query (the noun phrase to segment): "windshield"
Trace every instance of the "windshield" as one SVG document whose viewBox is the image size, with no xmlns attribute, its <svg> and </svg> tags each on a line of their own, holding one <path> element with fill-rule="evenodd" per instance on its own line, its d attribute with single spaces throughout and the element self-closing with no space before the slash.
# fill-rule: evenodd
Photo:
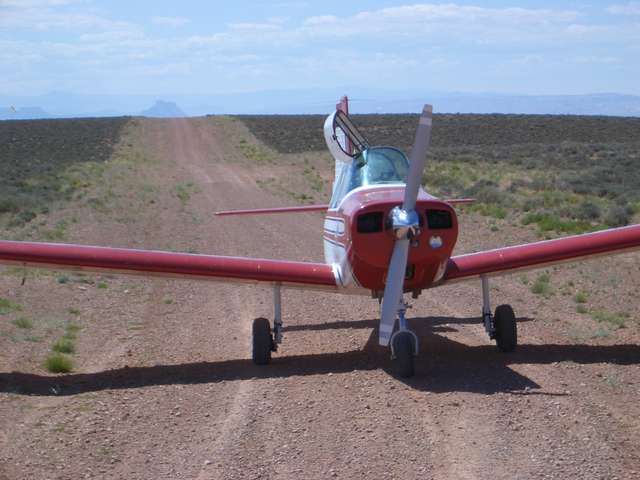
<svg viewBox="0 0 640 480">
<path fill-rule="evenodd" d="M 336 206 L 348 192 L 362 186 L 399 183 L 405 183 L 408 175 L 409 162 L 404 154 L 398 149 L 391 147 L 373 147 L 365 150 L 343 169 L 340 176 L 337 180 L 331 204 L 332 208 Z"/>
<path fill-rule="evenodd" d="M 362 154 L 355 158 L 352 167 L 351 186 L 350 190 L 361 186 L 392 183 L 406 183 L 408 168 L 408 160 L 402 152 L 394 148 L 388 147 L 378 147 L 365 150 Z"/>
</svg>

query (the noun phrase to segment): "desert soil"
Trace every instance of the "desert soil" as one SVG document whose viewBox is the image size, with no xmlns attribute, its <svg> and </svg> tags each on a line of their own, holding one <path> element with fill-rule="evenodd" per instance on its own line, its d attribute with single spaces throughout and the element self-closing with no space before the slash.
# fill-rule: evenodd
<svg viewBox="0 0 640 480">
<path fill-rule="evenodd" d="M 534 295 L 519 274 L 493 281 L 493 303 L 512 303 L 519 319 L 520 346 L 514 354 L 500 354 L 486 337 L 479 318 L 481 297 L 479 282 L 444 287 L 425 293 L 408 313 L 421 342 L 415 378 L 403 380 L 394 375 L 387 351 L 377 346 L 378 303 L 368 298 L 284 290 L 285 340 L 270 366 L 256 367 L 250 360 L 251 320 L 262 315 L 272 319 L 271 291 L 266 287 L 132 277 L 89 276 L 60 281 L 58 274 L 28 275 L 22 286 L 22 275 L 8 269 L 0 278 L 1 296 L 23 306 L 22 314 L 35 319 L 31 341 L 9 323 L 10 316 L 0 316 L 4 333 L 0 341 L 0 479 L 235 479 L 279 478 L 514 479 L 547 478 L 623 479 L 640 478 L 640 353 L 636 310 L 623 329 L 595 335 L 598 327 L 590 317 L 576 314 L 572 296 L 558 293 L 547 298 Z M 238 147 L 238 134 L 255 142 L 241 124 L 222 118 L 140 120 L 133 141 L 144 153 L 144 160 L 128 169 L 112 187 L 113 206 L 106 211 L 71 205 L 57 213 L 58 218 L 74 217 L 66 241 L 85 243 L 322 262 L 320 214 L 215 218 L 215 210 L 283 205 L 294 202 L 260 185 L 299 168 L 286 162 L 250 162 Z M 603 306 L 636 305 L 638 254 L 552 269 L 552 283 L 592 289 L 591 300 Z M 462 214 L 460 252 L 532 239 L 533 233 L 505 225 L 494 233 L 483 218 Z M 61 335 L 68 320 L 80 325 L 73 373 L 52 375 L 41 365 L 53 341 Z"/>
</svg>

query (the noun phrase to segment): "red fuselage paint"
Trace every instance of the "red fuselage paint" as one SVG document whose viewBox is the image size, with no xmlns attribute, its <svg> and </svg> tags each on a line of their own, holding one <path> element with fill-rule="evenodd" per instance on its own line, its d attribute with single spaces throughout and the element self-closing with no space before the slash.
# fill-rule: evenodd
<svg viewBox="0 0 640 480">
<path fill-rule="evenodd" d="M 353 276 L 360 287 L 377 292 L 384 291 L 385 279 L 395 240 L 394 233 L 386 223 L 392 209 L 402 204 L 404 188 L 395 186 L 384 187 L 350 192 L 337 209 L 329 210 L 326 219 L 338 224 L 341 220 L 344 224 L 343 233 L 332 233 L 325 228 L 324 239 L 345 249 Z M 408 260 L 408 274 L 404 286 L 404 291 L 419 291 L 428 287 L 438 280 L 437 276 L 443 273 L 457 240 L 458 234 L 458 224 L 454 209 L 445 202 L 434 198 L 421 192 L 416 203 L 416 211 L 421 219 L 421 231 L 410 248 Z M 358 218 L 363 215 L 380 211 L 383 223 L 380 231 L 363 233 L 358 231 Z M 430 229 L 427 223 L 426 210 L 447 211 L 451 216 L 451 227 L 444 229 Z"/>
</svg>

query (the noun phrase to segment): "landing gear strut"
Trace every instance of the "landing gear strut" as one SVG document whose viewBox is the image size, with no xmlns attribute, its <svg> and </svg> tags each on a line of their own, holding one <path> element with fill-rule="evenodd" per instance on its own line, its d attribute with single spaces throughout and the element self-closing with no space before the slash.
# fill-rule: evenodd
<svg viewBox="0 0 640 480">
<path fill-rule="evenodd" d="M 257 318 L 253 321 L 252 334 L 252 358 L 254 363 L 258 365 L 265 365 L 271 362 L 271 353 L 277 351 L 277 347 L 283 341 L 283 325 L 281 307 L 281 286 L 278 284 L 274 284 L 274 325 L 272 330 L 269 320 L 265 318 Z"/>
<path fill-rule="evenodd" d="M 482 285 L 483 301 L 482 316 L 485 329 L 490 339 L 495 340 L 498 348 L 503 352 L 511 352 L 515 350 L 517 346 L 517 324 L 514 312 L 510 305 L 501 305 L 496 308 L 494 316 L 491 313 L 489 287 L 488 279 L 485 275 L 481 276 Z"/>
<path fill-rule="evenodd" d="M 398 323 L 399 329 L 392 335 L 390 340 L 391 350 L 391 356 L 398 375 L 405 378 L 414 376 L 414 357 L 418 355 L 419 345 L 418 339 L 415 333 L 408 329 L 405 314 L 407 309 L 411 307 L 401 298 L 398 308 Z"/>
</svg>

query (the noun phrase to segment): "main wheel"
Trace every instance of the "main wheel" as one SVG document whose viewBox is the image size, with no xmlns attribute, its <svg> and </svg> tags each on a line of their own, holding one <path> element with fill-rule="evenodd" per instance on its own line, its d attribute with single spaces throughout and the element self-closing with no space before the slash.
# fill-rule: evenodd
<svg viewBox="0 0 640 480">
<path fill-rule="evenodd" d="M 495 335 L 496 342 L 499 349 L 504 352 L 510 352 L 514 351 L 517 345 L 517 324 L 514 312 L 510 305 L 501 305 L 496 308 L 494 317 Z"/>
<path fill-rule="evenodd" d="M 393 338 L 393 344 L 395 357 L 394 361 L 398 375 L 404 378 L 412 377 L 414 374 L 414 342 L 412 336 L 409 332 L 404 331 L 396 334 Z"/>
<path fill-rule="evenodd" d="M 271 353 L 273 345 L 273 338 L 271 332 L 271 327 L 269 321 L 265 318 L 257 318 L 253 321 L 252 334 L 252 358 L 254 363 L 258 365 L 265 365 L 269 363 L 271 359 Z"/>
</svg>

